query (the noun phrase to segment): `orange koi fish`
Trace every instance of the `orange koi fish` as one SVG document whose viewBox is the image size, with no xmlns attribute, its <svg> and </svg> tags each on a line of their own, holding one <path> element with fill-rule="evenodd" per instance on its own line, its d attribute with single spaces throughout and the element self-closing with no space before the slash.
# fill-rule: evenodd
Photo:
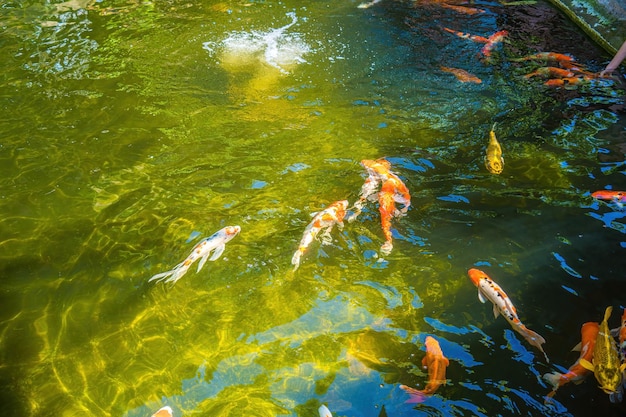
<svg viewBox="0 0 626 417">
<path fill-rule="evenodd" d="M 592 193 L 591 195 L 593 198 L 610 201 L 618 203 L 626 203 L 626 191 L 603 190 L 599 190 Z"/>
<path fill-rule="evenodd" d="M 452 68 L 441 66 L 440 69 L 445 72 L 453 74 L 459 81 L 463 82 L 482 83 L 481 79 L 466 71 L 462 69 Z"/>
<path fill-rule="evenodd" d="M 389 177 L 383 184 L 379 193 L 379 210 L 381 217 L 381 224 L 386 241 L 381 247 L 381 253 L 385 255 L 390 254 L 393 248 L 391 226 L 391 219 L 404 214 L 396 209 L 395 203 L 398 202 L 405 205 L 402 210 L 406 210 L 410 203 L 410 196 L 408 190 L 403 182 L 397 178 Z"/>
<path fill-rule="evenodd" d="M 575 73 L 567 69 L 560 68 L 556 67 L 542 67 L 533 72 L 525 75 L 525 78 L 530 78 L 535 76 L 546 77 L 558 77 L 565 78 L 574 77 Z"/>
<path fill-rule="evenodd" d="M 552 52 L 540 52 L 535 54 L 534 54 L 523 57 L 522 58 L 514 59 L 514 61 L 541 60 L 546 61 L 554 61 L 565 67 L 568 65 L 574 66 L 578 66 L 571 55 Z"/>
<path fill-rule="evenodd" d="M 330 411 L 325 405 L 321 405 L 318 409 L 319 416 L 322 417 L 333 417 Z"/>
<path fill-rule="evenodd" d="M 224 252 L 226 243 L 235 237 L 241 230 L 240 226 L 228 226 L 215 233 L 211 236 L 200 241 L 193 249 L 190 255 L 182 262 L 177 265 L 171 270 L 152 276 L 148 281 L 159 281 L 175 283 L 184 276 L 190 267 L 196 260 L 200 259 L 197 270 L 198 273 L 205 264 L 207 260 L 214 261 L 218 259 Z"/>
<path fill-rule="evenodd" d="M 476 42 L 485 43 L 489 42 L 489 38 L 477 35 L 473 35 L 471 34 L 458 31 L 445 27 L 443 27 L 443 31 L 444 30 L 455 35 L 464 39 L 468 39 Z"/>
<path fill-rule="evenodd" d="M 494 318 L 500 314 L 511 324 L 512 328 L 526 339 L 528 343 L 534 346 L 544 354 L 547 362 L 550 362 L 542 347 L 545 342 L 544 338 L 535 332 L 529 329 L 522 323 L 517 314 L 516 309 L 507 295 L 498 284 L 491 280 L 487 274 L 480 270 L 472 268 L 468 272 L 469 277 L 478 289 L 478 298 L 483 304 L 488 300 L 493 303 L 493 308 Z"/>
<path fill-rule="evenodd" d="M 440 7 L 446 8 L 457 12 L 469 15 L 473 15 L 483 13 L 485 13 L 485 10 L 477 8 L 459 5 L 450 4 L 445 2 L 438 2 Z"/>
<path fill-rule="evenodd" d="M 445 357 L 437 340 L 431 336 L 427 336 L 425 340 L 426 350 L 426 354 L 422 361 L 422 366 L 428 370 L 428 382 L 426 386 L 423 390 L 418 390 L 401 384 L 400 388 L 409 394 L 410 398 L 406 403 L 417 403 L 425 401 L 426 397 L 435 393 L 440 386 L 446 383 L 446 369 L 449 364 L 449 360 Z"/>
<path fill-rule="evenodd" d="M 332 240 L 330 234 L 335 224 L 343 229 L 343 221 L 348 205 L 348 200 L 341 200 L 333 203 L 323 210 L 315 215 L 313 219 L 306 228 L 297 251 L 294 254 L 291 262 L 294 266 L 294 272 L 299 266 L 301 257 L 322 229 L 326 229 L 322 236 L 322 244 L 329 244 Z"/>
<path fill-rule="evenodd" d="M 171 417 L 173 416 L 173 412 L 171 408 L 172 407 L 166 406 L 160 409 L 150 417 Z"/>
<path fill-rule="evenodd" d="M 359 198 L 353 207 L 354 211 L 347 220 L 351 222 L 356 219 L 364 206 L 366 201 L 376 199 L 376 193 L 379 185 L 391 177 L 401 190 L 405 191 L 406 202 L 402 212 L 406 213 L 410 204 L 410 196 L 406 188 L 398 176 L 391 171 L 391 165 L 385 158 L 380 158 L 375 160 L 362 160 L 361 164 L 365 169 L 368 175 L 361 189 Z"/>
<path fill-rule="evenodd" d="M 493 33 L 495 34 L 490 35 L 487 39 L 486 45 L 481 49 L 481 51 L 485 57 L 489 58 L 491 57 L 491 53 L 498 43 L 501 43 L 508 34 L 507 30 L 503 30 Z"/>
<path fill-rule="evenodd" d="M 621 326 L 619 329 L 619 333 L 618 337 L 619 343 L 618 347 L 622 363 L 626 363 L 626 307 L 621 318 Z"/>
<path fill-rule="evenodd" d="M 578 360 L 569 368 L 567 373 L 562 373 L 556 372 L 548 373 L 543 376 L 544 380 L 552 385 L 553 389 L 546 397 L 552 398 L 560 387 L 570 382 L 577 384 L 582 383 L 585 377 L 592 372 L 580 364 L 581 359 L 591 362 L 593 357 L 594 348 L 599 330 L 599 323 L 595 322 L 587 322 L 582 325 L 581 330 L 581 341 L 573 350 L 580 350 L 580 355 Z"/>
</svg>

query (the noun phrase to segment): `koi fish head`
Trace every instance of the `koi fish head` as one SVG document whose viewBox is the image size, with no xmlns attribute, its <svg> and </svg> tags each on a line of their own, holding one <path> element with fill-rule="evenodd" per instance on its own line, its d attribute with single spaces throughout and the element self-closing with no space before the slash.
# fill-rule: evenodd
<svg viewBox="0 0 626 417">
<path fill-rule="evenodd" d="M 604 190 L 600 190 L 592 193 L 591 195 L 593 198 L 605 200 L 610 200 L 608 201 L 614 200 L 620 202 L 626 202 L 626 192 L 622 191 Z"/>
<path fill-rule="evenodd" d="M 381 174 L 384 175 L 388 174 L 388 173 L 391 168 L 391 164 L 384 158 L 380 158 L 375 160 L 361 160 L 361 164 L 366 170 L 370 171 L 370 170 L 377 174 Z"/>
<path fill-rule="evenodd" d="M 468 271 L 468 274 L 470 278 L 475 286 L 479 286 L 481 278 L 482 279 L 489 279 L 488 275 L 484 272 L 478 269 L 474 268 L 473 268 Z"/>
<path fill-rule="evenodd" d="M 173 416 L 173 412 L 171 408 L 172 407 L 166 406 L 160 409 L 150 417 L 171 417 Z"/>
<path fill-rule="evenodd" d="M 427 336 L 425 340 L 425 344 L 427 352 L 429 352 L 433 354 L 442 354 L 442 352 L 439 344 L 437 340 L 431 336 Z"/>
<path fill-rule="evenodd" d="M 325 405 L 321 405 L 318 410 L 319 416 L 322 417 L 333 417 L 330 411 Z"/>
<path fill-rule="evenodd" d="M 504 161 L 502 157 L 498 157 L 494 155 L 486 155 L 485 158 L 485 166 L 490 173 L 495 174 L 499 174 L 503 172 Z"/>
<path fill-rule="evenodd" d="M 227 236 L 233 238 L 231 237 L 235 237 L 241 230 L 241 227 L 237 225 L 235 226 L 228 226 L 224 228 L 224 231 Z"/>
</svg>

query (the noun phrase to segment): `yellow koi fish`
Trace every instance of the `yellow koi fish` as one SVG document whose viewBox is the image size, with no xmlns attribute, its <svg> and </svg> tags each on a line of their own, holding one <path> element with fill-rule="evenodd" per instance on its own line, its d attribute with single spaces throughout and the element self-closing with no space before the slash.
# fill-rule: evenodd
<svg viewBox="0 0 626 417">
<path fill-rule="evenodd" d="M 498 284 L 493 281 L 486 273 L 477 269 L 473 268 L 468 271 L 469 277 L 478 289 L 478 298 L 484 304 L 488 299 L 493 305 L 494 318 L 500 314 L 510 323 L 513 329 L 526 339 L 528 343 L 534 346 L 543 353 L 547 362 L 550 362 L 542 346 L 545 342 L 544 338 L 524 325 L 519 318 L 515 307 L 507 295 Z"/>
<path fill-rule="evenodd" d="M 159 281 L 175 283 L 184 276 L 190 267 L 196 260 L 200 259 L 197 272 L 201 270 L 207 260 L 214 261 L 220 257 L 224 251 L 226 243 L 236 236 L 241 230 L 240 226 L 228 226 L 215 233 L 211 236 L 200 241 L 193 249 L 190 255 L 182 262 L 177 265 L 171 270 L 157 274 L 150 278 L 149 281 Z"/>
<path fill-rule="evenodd" d="M 600 328 L 597 337 L 593 357 L 593 364 L 584 359 L 580 359 L 580 364 L 593 372 L 602 390 L 606 393 L 611 395 L 611 402 L 616 402 L 621 395 L 621 386 L 623 378 L 622 372 L 626 368 L 626 364 L 621 365 L 615 341 L 608 327 L 608 320 L 612 312 L 612 306 L 606 307 L 604 318 L 600 324 Z"/>
<path fill-rule="evenodd" d="M 428 369 L 428 383 L 422 391 L 403 385 L 399 387 L 409 394 L 410 398 L 406 403 L 417 403 L 424 402 L 427 396 L 434 394 L 441 385 L 446 383 L 446 369 L 449 364 L 449 360 L 445 357 L 437 340 L 431 336 L 427 336 L 425 340 L 426 354 L 422 361 L 422 366 Z"/>
<path fill-rule="evenodd" d="M 494 131 L 495 123 L 489 134 L 489 143 L 486 150 L 486 154 L 484 159 L 485 165 L 487 169 L 490 173 L 497 174 L 502 173 L 504 165 L 504 160 L 502 154 L 502 150 Z"/>
<path fill-rule="evenodd" d="M 341 200 L 333 203 L 321 212 L 317 213 L 313 219 L 306 228 L 297 251 L 294 254 L 291 262 L 294 266 L 294 272 L 299 266 L 301 257 L 322 229 L 326 229 L 322 237 L 322 244 L 329 244 L 332 240 L 330 233 L 336 223 L 341 228 L 343 228 L 343 221 L 348 205 L 348 200 Z"/>
</svg>

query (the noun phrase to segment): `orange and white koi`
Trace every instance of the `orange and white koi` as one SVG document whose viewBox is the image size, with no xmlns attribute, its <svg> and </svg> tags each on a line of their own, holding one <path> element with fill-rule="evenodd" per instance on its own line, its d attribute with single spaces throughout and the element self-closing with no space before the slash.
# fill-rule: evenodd
<svg viewBox="0 0 626 417">
<path fill-rule="evenodd" d="M 497 140 L 494 129 L 495 129 L 495 123 L 489 134 L 489 141 L 484 159 L 485 166 L 489 172 L 495 174 L 499 174 L 503 172 L 504 162 L 501 146 Z"/>
<path fill-rule="evenodd" d="M 494 33 L 488 37 L 479 36 L 454 30 L 446 27 L 442 28 L 446 31 L 464 39 L 468 39 L 474 41 L 474 42 L 485 43 L 481 51 L 485 57 L 489 58 L 493 50 L 499 42 L 500 44 L 509 33 L 505 30 L 499 31 Z"/>
<path fill-rule="evenodd" d="M 399 217 L 404 214 L 410 205 L 410 195 L 407 187 L 400 179 L 394 176 L 387 179 L 383 184 L 379 193 L 379 210 L 381 217 L 381 224 L 385 238 L 385 242 L 381 247 L 381 253 L 387 255 L 391 252 L 393 248 L 391 226 L 391 219 L 395 217 Z M 405 206 L 400 210 L 396 210 L 396 201 Z"/>
<path fill-rule="evenodd" d="M 554 372 L 545 374 L 542 378 L 552 385 L 553 389 L 547 396 L 549 398 L 553 397 L 559 388 L 572 381 L 576 384 L 580 384 L 584 379 L 591 372 L 580 364 L 581 359 L 591 362 L 593 357 L 594 348 L 599 330 L 599 323 L 595 322 L 587 322 L 582 325 L 581 330 L 581 341 L 573 350 L 580 350 L 580 354 L 579 358 L 573 365 L 569 367 L 568 372 L 564 373 Z"/>
<path fill-rule="evenodd" d="M 395 184 L 397 184 L 399 189 L 406 190 L 405 196 L 408 196 L 408 203 L 410 206 L 410 195 L 408 195 L 408 191 L 398 176 L 391 171 L 391 164 L 384 158 L 380 158 L 375 160 L 362 160 L 361 164 L 366 171 L 368 175 L 361 189 L 359 198 L 353 206 L 353 213 L 349 216 L 348 221 L 353 222 L 360 213 L 367 201 L 375 200 L 379 185 L 389 179 L 393 179 Z M 405 204 L 404 212 L 408 211 L 408 205 Z"/>
<path fill-rule="evenodd" d="M 149 281 L 158 281 L 175 283 L 184 276 L 190 267 L 196 260 L 200 259 L 197 270 L 198 273 L 205 264 L 207 260 L 214 261 L 218 259 L 224 252 L 226 243 L 235 237 L 241 230 L 240 226 L 227 226 L 215 233 L 211 236 L 200 241 L 193 249 L 190 255 L 182 262 L 177 265 L 171 270 L 152 276 Z"/>
<path fill-rule="evenodd" d="M 592 193 L 591 196 L 594 198 L 614 202 L 619 204 L 626 203 L 626 191 L 604 190 L 600 190 Z"/>
<path fill-rule="evenodd" d="M 315 214 L 312 221 L 307 226 L 298 248 L 294 254 L 291 262 L 294 266 L 294 272 L 299 266 L 302 256 L 321 230 L 326 229 L 322 236 L 322 244 L 329 244 L 332 240 L 330 234 L 335 224 L 343 229 L 343 221 L 348 205 L 348 200 L 341 200 L 333 203 L 320 212 Z"/>
<path fill-rule="evenodd" d="M 470 82 L 479 84 L 483 82 L 481 79 L 466 71 L 462 69 L 446 67 L 444 66 L 440 66 L 440 70 L 453 74 L 459 81 L 464 82 Z"/>
<path fill-rule="evenodd" d="M 171 417 L 173 416 L 173 412 L 171 408 L 172 407 L 166 406 L 164 407 L 163 407 L 153 414 L 151 417 Z"/>
<path fill-rule="evenodd" d="M 437 340 L 431 336 L 427 336 L 425 340 L 426 350 L 426 354 L 422 361 L 422 366 L 428 370 L 428 382 L 426 386 L 423 390 L 418 390 L 401 384 L 400 388 L 409 394 L 410 398 L 406 403 L 417 403 L 425 401 L 426 397 L 435 393 L 440 386 L 446 383 L 446 369 L 449 364 L 449 360 L 445 357 Z"/>
<path fill-rule="evenodd" d="M 569 69 L 576 68 L 581 68 L 582 66 L 574 61 L 574 59 L 571 55 L 559 53 L 551 52 L 541 52 L 512 60 L 516 61 L 539 60 L 557 62 L 561 67 Z"/>
<path fill-rule="evenodd" d="M 318 409 L 319 416 L 322 417 L 333 417 L 331 412 L 330 411 L 325 405 L 321 405 Z"/>
<path fill-rule="evenodd" d="M 515 307 L 507 295 L 498 284 L 493 281 L 486 273 L 477 269 L 473 268 L 468 271 L 469 277 L 478 289 L 478 298 L 483 304 L 488 300 L 493 303 L 493 308 L 494 318 L 500 314 L 510 323 L 513 329 L 526 339 L 528 343 L 535 347 L 543 353 L 547 362 L 550 362 L 542 346 L 545 342 L 544 338 L 524 325 L 519 318 Z"/>
</svg>

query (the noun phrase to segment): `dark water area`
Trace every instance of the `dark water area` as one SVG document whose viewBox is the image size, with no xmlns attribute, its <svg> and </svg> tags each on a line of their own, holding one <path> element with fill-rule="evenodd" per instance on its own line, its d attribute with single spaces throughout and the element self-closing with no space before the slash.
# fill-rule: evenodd
<svg viewBox="0 0 626 417">
<path fill-rule="evenodd" d="M 0 106 L 0 396 L 3 414 L 15 416 L 147 416 L 168 404 L 177 416 L 316 416 L 322 403 L 336 416 L 626 416 L 626 403 L 611 403 L 591 374 L 580 385 L 565 384 L 548 403 L 545 373 L 566 371 L 577 359 L 582 323 L 602 320 L 606 306 L 614 307 L 608 327 L 617 328 L 626 302 L 626 209 L 620 204 L 590 197 L 598 189 L 625 190 L 626 126 L 623 77 L 589 80 L 579 84 L 548 88 L 544 75 L 528 76 L 549 63 L 522 58 L 541 52 L 569 53 L 589 74 L 601 71 L 610 58 L 549 3 L 477 1 L 469 3 L 383 1 L 361 9 L 358 2 L 240 1 L 168 2 L 75 0 L 66 2 L 8 2 L 0 6 Z M 407 216 L 392 220 L 393 252 L 385 255 L 378 203 L 368 202 L 358 219 L 332 231 L 330 245 L 314 239 L 296 271 L 290 261 L 312 216 L 338 200 L 356 201 L 367 174 L 359 162 L 384 157 L 412 193 Z M 550 362 L 481 301 L 467 272 L 472 268 L 482 269 L 507 292 L 524 324 L 545 338 L 544 348 Z M 241 232 L 227 243 L 223 254 L 198 271 L 196 262 L 175 285 L 148 281 L 182 261 L 200 240 L 229 225 L 241 225 Z M 445 384 L 420 404 L 411 403 L 401 384 L 423 390 L 429 376 L 422 366 L 427 336 L 435 338 L 449 361 Z M 501 143 L 505 165 L 501 174 L 488 173 L 483 160 L 492 129 Z M 499 31 L 509 32 L 487 58 L 472 36 L 487 37 Z M 444 68 L 463 69 L 482 82 L 463 82 Z"/>
</svg>

